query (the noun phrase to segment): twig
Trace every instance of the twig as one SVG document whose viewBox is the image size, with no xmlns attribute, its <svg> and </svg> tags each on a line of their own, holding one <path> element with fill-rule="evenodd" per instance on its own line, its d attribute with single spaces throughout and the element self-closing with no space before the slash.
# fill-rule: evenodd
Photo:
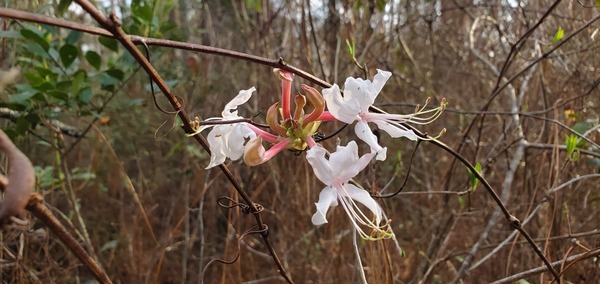
<svg viewBox="0 0 600 284">
<path fill-rule="evenodd" d="M 81 262 L 91 271 L 96 279 L 101 283 L 112 283 L 111 281 L 99 264 L 91 257 L 79 243 L 64 227 L 60 222 L 45 205 L 42 196 L 36 193 L 31 195 L 26 209 L 47 226 L 48 226 L 51 231 L 55 233 L 58 237 Z"/>
<path fill-rule="evenodd" d="M 541 266 L 536 268 L 521 272 L 499 280 L 492 282 L 492 284 L 496 284 L 509 283 L 537 274 L 544 272 L 548 270 L 548 266 Z M 570 264 L 580 260 L 600 255 L 600 248 L 592 251 L 579 254 L 569 257 L 565 260 L 561 260 L 550 263 L 552 267 L 558 267 L 564 263 Z"/>
</svg>

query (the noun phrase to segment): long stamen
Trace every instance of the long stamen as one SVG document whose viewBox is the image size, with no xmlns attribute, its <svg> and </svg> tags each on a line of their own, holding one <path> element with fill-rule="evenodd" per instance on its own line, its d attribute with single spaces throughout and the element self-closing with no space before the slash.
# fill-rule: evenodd
<svg viewBox="0 0 600 284">
<path fill-rule="evenodd" d="M 390 225 L 390 221 L 388 220 L 382 225 L 380 225 L 381 220 L 372 221 L 372 219 L 368 218 L 362 210 L 361 210 L 353 199 L 349 197 L 349 195 L 347 191 L 343 185 L 342 185 L 336 189 L 345 192 L 345 196 L 340 195 L 338 199 L 362 238 L 369 240 L 374 240 L 388 238 L 392 237 Z M 372 229 L 371 234 L 367 235 L 357 223 L 357 222 L 367 227 Z"/>
</svg>

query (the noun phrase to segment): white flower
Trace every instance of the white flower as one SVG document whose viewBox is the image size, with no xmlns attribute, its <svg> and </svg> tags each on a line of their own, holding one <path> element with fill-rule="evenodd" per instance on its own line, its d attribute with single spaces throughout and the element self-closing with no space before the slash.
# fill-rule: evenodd
<svg viewBox="0 0 600 284">
<path fill-rule="evenodd" d="M 338 85 L 334 84 L 331 88 L 324 89 L 322 93 L 327 103 L 328 110 L 332 116 L 341 121 L 350 124 L 357 120 L 358 122 L 355 127 L 355 132 L 358 137 L 369 145 L 377 154 L 377 160 L 385 160 L 387 149 L 379 145 L 377 138 L 372 132 L 366 122 L 372 122 L 376 124 L 384 131 L 394 138 L 402 137 L 406 137 L 412 140 L 419 139 L 413 131 L 402 126 L 396 123 L 411 121 L 411 119 L 422 120 L 414 116 L 423 112 L 408 115 L 386 114 L 370 113 L 369 109 L 373 104 L 376 98 L 391 75 L 390 72 L 384 71 L 377 69 L 378 73 L 374 76 L 373 81 L 350 77 L 346 79 L 344 86 L 343 97 Z"/>
<path fill-rule="evenodd" d="M 240 158 L 244 152 L 244 148 L 245 138 L 252 138 L 257 137 L 255 133 L 245 122 L 229 124 L 207 125 L 200 128 L 198 132 L 208 128 L 213 127 L 207 138 L 210 147 L 211 155 L 211 160 L 206 169 L 219 165 L 224 162 L 227 157 L 232 160 L 236 160 Z M 231 120 L 242 119 L 237 113 L 237 107 L 247 102 L 250 98 L 256 89 L 253 87 L 249 89 L 240 91 L 237 96 L 226 105 L 222 113 L 222 117 L 216 117 L 207 119 L 206 121 L 227 121 Z"/>
<path fill-rule="evenodd" d="M 307 159 L 318 179 L 322 181 L 326 186 L 320 193 L 318 202 L 315 204 L 317 209 L 316 213 L 312 216 L 312 224 L 317 225 L 327 223 L 326 214 L 329 208 L 341 204 L 357 230 L 361 236 L 366 239 L 374 239 L 373 235 L 383 238 L 389 235 L 387 223 L 380 225 L 383 218 L 383 214 L 382 209 L 370 195 L 367 191 L 363 190 L 348 182 L 362 170 L 366 167 L 376 153 L 368 153 L 359 158 L 358 153 L 358 148 L 356 142 L 350 141 L 346 147 L 338 146 L 336 152 L 329 155 L 329 160 L 325 157 L 327 152 L 322 146 L 316 146 L 307 151 Z M 354 201 L 359 202 L 372 212 L 374 219 L 366 216 L 357 205 Z M 376 234 L 366 234 L 363 230 L 361 226 L 365 226 L 372 229 Z"/>
</svg>

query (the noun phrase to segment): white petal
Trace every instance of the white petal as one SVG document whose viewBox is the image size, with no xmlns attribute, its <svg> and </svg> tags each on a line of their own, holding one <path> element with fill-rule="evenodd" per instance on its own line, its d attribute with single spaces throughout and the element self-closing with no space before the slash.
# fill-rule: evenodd
<svg viewBox="0 0 600 284">
<path fill-rule="evenodd" d="M 236 160 L 240 158 L 244 152 L 244 148 L 245 138 L 253 138 L 257 135 L 244 123 L 239 123 L 237 124 L 233 124 L 227 137 L 227 141 L 228 151 L 227 156 L 232 160 Z"/>
<path fill-rule="evenodd" d="M 338 146 L 336 152 L 330 154 L 329 163 L 338 181 L 341 183 L 347 182 L 355 176 L 366 167 L 375 154 L 376 153 L 368 153 L 359 158 L 358 155 L 358 147 L 355 141 L 350 141 L 346 147 Z"/>
<path fill-rule="evenodd" d="M 222 113 L 222 117 L 232 119 L 237 118 L 237 107 L 245 103 L 249 100 L 252 95 L 252 93 L 256 90 L 255 87 L 253 87 L 247 90 L 243 90 L 239 91 L 238 95 L 227 104 L 224 109 Z"/>
<path fill-rule="evenodd" d="M 356 120 L 361 109 L 357 102 L 352 101 L 347 98 L 342 97 L 339 87 L 336 83 L 330 88 L 323 89 L 322 93 L 329 111 L 335 118 L 343 122 L 349 124 Z"/>
<path fill-rule="evenodd" d="M 333 181 L 333 174 L 329 162 L 325 157 L 326 151 L 322 146 L 316 146 L 307 151 L 307 157 L 306 155 L 307 160 L 312 167 L 315 174 L 320 181 L 327 185 L 331 185 Z"/>
<path fill-rule="evenodd" d="M 376 160 L 385 161 L 386 157 L 387 148 L 382 147 L 378 144 L 377 137 L 373 134 L 371 130 L 365 121 L 361 120 L 357 122 L 355 128 L 355 132 L 358 137 L 369 145 L 373 151 L 377 153 Z"/>
<path fill-rule="evenodd" d="M 381 129 L 388 133 L 390 136 L 394 138 L 405 137 L 411 140 L 415 141 L 419 138 L 418 137 L 412 130 L 408 129 L 406 130 L 392 124 L 388 122 L 380 120 L 372 120 L 372 122 L 376 123 L 380 129 Z"/>
<path fill-rule="evenodd" d="M 358 154 L 358 147 L 355 141 L 351 141 L 345 146 L 337 146 L 336 151 L 329 156 L 329 162 L 333 171 L 335 176 L 342 171 L 344 167 L 347 167 L 351 165 L 359 159 Z"/>
<path fill-rule="evenodd" d="M 226 129 L 230 125 L 217 125 L 208 133 L 207 139 L 211 153 L 211 159 L 209 165 L 205 168 L 208 169 L 214 167 L 224 162 L 226 158 L 226 148 L 227 146 L 222 136 L 225 135 Z"/>
<path fill-rule="evenodd" d="M 317 203 L 315 203 L 317 211 L 312 217 L 312 223 L 315 225 L 319 225 L 327 223 L 326 216 L 327 211 L 330 207 L 337 206 L 337 192 L 331 187 L 328 186 L 322 190 L 319 195 L 319 199 Z"/>
<path fill-rule="evenodd" d="M 371 91 L 371 81 L 358 78 L 354 78 L 350 77 L 346 79 L 344 86 L 344 96 L 347 101 L 351 101 L 362 107 L 359 110 L 364 110 L 374 103 L 374 100 L 377 94 Z"/>
<path fill-rule="evenodd" d="M 376 217 L 376 223 L 378 226 L 381 221 L 382 217 L 382 210 L 378 203 L 373 199 L 367 191 L 359 188 L 351 184 L 344 184 L 345 193 L 351 198 L 367 207 Z"/>
<path fill-rule="evenodd" d="M 388 71 L 384 71 L 379 69 L 377 69 L 377 73 L 374 77 L 372 85 L 370 87 L 372 92 L 376 93 L 376 94 L 380 93 L 383 87 L 389 78 L 391 77 L 392 73 Z"/>
<path fill-rule="evenodd" d="M 362 111 L 368 110 L 368 107 L 371 106 L 387 81 L 391 76 L 391 72 L 384 71 L 377 69 L 378 73 L 374 77 L 373 81 L 350 77 L 346 79 L 344 86 L 344 96 L 350 100 L 357 101 L 360 106 Z"/>
</svg>

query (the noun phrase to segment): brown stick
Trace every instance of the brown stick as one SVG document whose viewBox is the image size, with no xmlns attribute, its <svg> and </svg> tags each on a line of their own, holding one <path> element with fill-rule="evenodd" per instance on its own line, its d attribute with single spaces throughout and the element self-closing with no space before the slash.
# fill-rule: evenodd
<svg viewBox="0 0 600 284">
<path fill-rule="evenodd" d="M 3 178 L 4 188 L 4 197 L 0 204 L 0 223 L 5 222 L 10 216 L 22 216 L 25 208 L 33 191 L 35 180 L 35 174 L 33 166 L 30 161 L 12 142 L 4 132 L 0 129 L 0 150 L 4 152 L 8 159 L 9 167 L 7 180 Z"/>
<path fill-rule="evenodd" d="M 26 209 L 47 226 L 54 233 L 58 236 L 58 237 L 69 249 L 92 273 L 97 280 L 101 283 L 112 283 L 108 276 L 101 267 L 87 252 L 79 243 L 65 228 L 62 224 L 44 204 L 43 197 L 39 194 L 35 193 L 30 196 Z"/>
</svg>

